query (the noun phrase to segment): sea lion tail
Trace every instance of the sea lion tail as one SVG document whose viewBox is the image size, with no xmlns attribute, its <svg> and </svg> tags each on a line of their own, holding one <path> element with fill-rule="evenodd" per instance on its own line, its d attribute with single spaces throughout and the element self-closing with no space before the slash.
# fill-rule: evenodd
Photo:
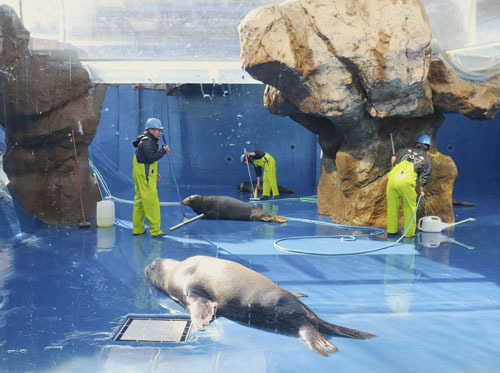
<svg viewBox="0 0 500 373">
<path fill-rule="evenodd" d="M 319 332 L 315 327 L 310 324 L 301 327 L 298 334 L 300 339 L 311 349 L 326 357 L 333 353 L 338 351 L 337 347 L 334 345 Z"/>
<path fill-rule="evenodd" d="M 362 339 L 368 339 L 376 336 L 376 335 L 358 330 L 332 324 L 318 318 L 318 327 L 319 331 L 328 335 L 338 336 L 347 338 Z"/>
</svg>

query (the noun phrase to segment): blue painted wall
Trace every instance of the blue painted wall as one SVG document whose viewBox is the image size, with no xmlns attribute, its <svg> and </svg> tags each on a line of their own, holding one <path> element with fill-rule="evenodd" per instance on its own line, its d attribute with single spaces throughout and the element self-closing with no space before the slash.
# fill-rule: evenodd
<svg viewBox="0 0 500 373">
<path fill-rule="evenodd" d="M 238 183 L 249 180 L 247 168 L 240 163 L 239 158 L 245 146 L 248 150 L 259 149 L 270 153 L 277 159 L 279 184 L 296 189 L 300 195 L 314 194 L 320 170 L 319 148 L 316 137 L 289 118 L 272 115 L 262 104 L 264 85 L 224 85 L 210 86 L 192 85 L 184 86 L 180 96 L 166 96 L 164 92 L 153 90 L 133 90 L 127 84 L 117 87 L 109 87 L 103 106 L 101 121 L 91 148 L 99 168 L 109 169 L 108 176 L 114 178 L 111 183 L 118 189 L 121 180 L 127 198 L 133 198 L 133 183 L 131 177 L 131 162 L 134 151 L 131 141 L 143 130 L 146 120 L 150 117 L 159 117 L 167 129 L 165 135 L 171 148 L 170 158 L 175 175 L 183 194 L 208 192 L 211 185 L 227 185 L 229 190 L 235 189 Z M 500 117 L 489 121 L 473 121 L 459 114 L 445 114 L 445 120 L 436 138 L 439 151 L 453 158 L 459 171 L 455 184 L 455 195 L 459 198 L 466 198 L 475 192 L 485 192 L 498 190 L 500 185 L 500 167 L 498 162 L 500 138 Z M 166 157 L 159 162 L 159 172 L 164 178 L 159 188 L 173 188 L 175 184 L 171 175 L 168 158 Z"/>
<path fill-rule="evenodd" d="M 454 195 L 470 196 L 476 193 L 498 193 L 500 189 L 500 115 L 493 120 L 482 121 L 472 120 L 460 114 L 445 114 L 445 120 L 437 134 L 437 143 L 439 151 L 444 154 L 451 156 L 455 162 L 458 170 L 458 175 L 455 182 Z"/>
<path fill-rule="evenodd" d="M 226 185 L 233 190 L 241 182 L 249 180 L 248 170 L 239 160 L 244 148 L 250 151 L 256 149 L 268 152 L 276 158 L 278 183 L 284 186 L 295 188 L 302 194 L 314 194 L 318 176 L 319 154 L 316 136 L 288 118 L 271 114 L 262 104 L 264 85 L 228 85 L 206 86 L 196 85 L 184 86 L 180 96 L 166 96 L 164 92 L 153 90 L 134 90 L 125 84 L 118 87 L 109 87 L 103 106 L 101 121 L 91 148 L 95 163 L 100 168 L 118 169 L 122 179 L 132 182 L 131 175 L 132 158 L 135 150 L 131 143 L 143 129 L 148 117 L 159 117 L 167 129 L 164 133 L 171 150 L 169 157 L 180 187 L 187 188 L 198 185 Z M 173 185 L 168 158 L 164 157 L 159 163 L 159 173 L 167 179 L 165 184 Z M 255 175 L 251 168 L 253 180 Z"/>
</svg>

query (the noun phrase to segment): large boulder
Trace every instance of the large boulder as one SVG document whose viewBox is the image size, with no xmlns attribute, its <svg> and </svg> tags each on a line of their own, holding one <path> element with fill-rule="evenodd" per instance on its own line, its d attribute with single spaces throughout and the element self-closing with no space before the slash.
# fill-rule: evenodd
<svg viewBox="0 0 500 373">
<path fill-rule="evenodd" d="M 483 82 L 476 82 L 466 81 L 462 79 L 442 60 L 436 59 L 432 61 L 429 74 L 433 95 L 433 102 L 435 107 L 445 111 L 458 112 L 472 119 L 477 119 L 481 120 L 490 119 L 494 119 L 496 115 L 500 110 L 500 75 Z"/>
<path fill-rule="evenodd" d="M 99 86 L 92 89 L 86 94 L 74 100 L 71 105 L 65 105 L 50 112 L 33 118 L 17 115 L 17 120 L 9 133 L 10 145 L 4 160 L 5 173 L 9 176 L 9 189 L 15 195 L 26 210 L 44 222 L 54 224 L 75 225 L 83 221 L 78 191 L 78 180 L 81 185 L 83 206 L 86 220 L 96 217 L 96 202 L 101 199 L 95 180 L 90 173 L 87 152 L 88 146 L 94 137 L 100 118 L 101 107 L 106 91 L 106 86 Z M 80 180 L 77 177 L 72 138 L 72 129 L 75 135 Z"/>
<path fill-rule="evenodd" d="M 395 1 L 391 0 L 296 0 L 276 5 L 264 6 L 251 11 L 240 24 L 241 60 L 246 71 L 254 78 L 267 84 L 264 96 L 264 104 L 272 113 L 288 116 L 317 135 L 323 151 L 321 174 L 318 187 L 318 208 L 320 213 L 330 215 L 334 220 L 349 224 L 383 226 L 386 222 L 386 206 L 385 191 L 392 152 L 390 134 L 393 135 L 396 149 L 403 146 L 413 146 L 418 133 L 427 133 L 434 139 L 443 119 L 439 113 L 435 113 L 431 85 L 428 78 L 431 61 L 431 33 L 426 14 L 420 0 Z M 451 193 L 457 170 L 452 158 L 442 156 L 434 145 L 428 153 L 434 170 L 427 189 L 427 213 L 439 215 L 446 221 L 454 221 Z"/>
<path fill-rule="evenodd" d="M 27 211 L 46 223 L 75 225 L 82 221 L 72 136 L 74 130 L 85 216 L 86 221 L 96 217 L 96 202 L 101 199 L 95 180 L 90 174 L 87 153 L 87 149 L 95 135 L 106 90 L 105 86 L 93 86 L 86 71 L 82 67 L 73 52 L 57 50 L 38 52 L 28 52 L 29 34 L 10 7 L 3 4 L 0 8 L 0 23 L 3 49 L 0 55 L 0 80 L 3 105 L 0 110 L 6 132 L 6 153 L 4 157 L 4 169 L 9 178 L 9 188 Z"/>
<path fill-rule="evenodd" d="M 241 62 L 252 77 L 276 88 L 296 107 L 303 113 L 357 122 L 361 120 L 365 112 L 376 118 L 395 116 L 415 117 L 433 113 L 431 90 L 427 78 L 431 57 L 431 34 L 425 10 L 419 0 L 410 0 L 402 2 L 389 0 L 339 0 L 334 2 L 327 0 L 296 0 L 277 5 L 264 6 L 251 11 L 240 24 L 238 29 L 241 43 Z"/>
<path fill-rule="evenodd" d="M 14 112 L 12 114 L 25 116 L 46 113 L 74 100 L 87 93 L 92 87 L 88 73 L 81 65 L 76 55 L 72 51 L 55 53 L 37 53 L 28 55 L 12 64 L 14 79 L 8 79 L 6 86 L 6 102 Z"/>
</svg>

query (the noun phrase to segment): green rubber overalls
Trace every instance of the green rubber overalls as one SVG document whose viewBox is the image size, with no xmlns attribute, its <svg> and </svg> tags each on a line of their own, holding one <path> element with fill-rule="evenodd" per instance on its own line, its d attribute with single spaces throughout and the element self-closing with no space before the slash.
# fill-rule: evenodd
<svg viewBox="0 0 500 373">
<path fill-rule="evenodd" d="M 404 231 L 406 231 L 415 212 L 416 208 L 416 203 L 417 193 L 415 189 L 418 175 L 414 170 L 414 164 L 408 161 L 404 160 L 394 167 L 388 174 L 388 182 L 386 190 L 387 198 L 387 232 L 391 234 L 397 233 L 398 227 L 398 212 L 401 198 L 403 198 Z M 416 218 L 412 224 L 405 237 L 413 237 L 416 229 Z"/>
<path fill-rule="evenodd" d="M 148 219 L 150 232 L 151 236 L 155 236 L 163 233 L 160 228 L 161 220 L 159 199 L 157 189 L 157 169 L 158 163 L 146 164 L 137 162 L 136 155 L 133 156 L 133 177 L 135 185 L 135 195 L 133 213 L 133 234 L 143 234 L 145 230 L 144 218 Z M 146 169 L 148 169 L 148 175 L 146 178 Z"/>
<path fill-rule="evenodd" d="M 279 192 L 276 175 L 276 164 L 274 158 L 270 154 L 266 153 L 261 159 L 252 160 L 255 166 L 263 168 L 263 196 L 270 196 L 270 193 L 272 190 L 273 196 L 278 196 Z"/>
</svg>

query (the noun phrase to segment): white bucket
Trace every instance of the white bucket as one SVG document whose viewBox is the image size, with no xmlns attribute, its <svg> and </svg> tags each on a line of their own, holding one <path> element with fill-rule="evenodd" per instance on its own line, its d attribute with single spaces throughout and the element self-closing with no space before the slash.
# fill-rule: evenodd
<svg viewBox="0 0 500 373">
<path fill-rule="evenodd" d="M 96 217 L 98 227 L 112 227 L 115 223 L 115 207 L 114 203 L 111 199 L 107 199 L 102 201 L 97 202 Z"/>
</svg>

